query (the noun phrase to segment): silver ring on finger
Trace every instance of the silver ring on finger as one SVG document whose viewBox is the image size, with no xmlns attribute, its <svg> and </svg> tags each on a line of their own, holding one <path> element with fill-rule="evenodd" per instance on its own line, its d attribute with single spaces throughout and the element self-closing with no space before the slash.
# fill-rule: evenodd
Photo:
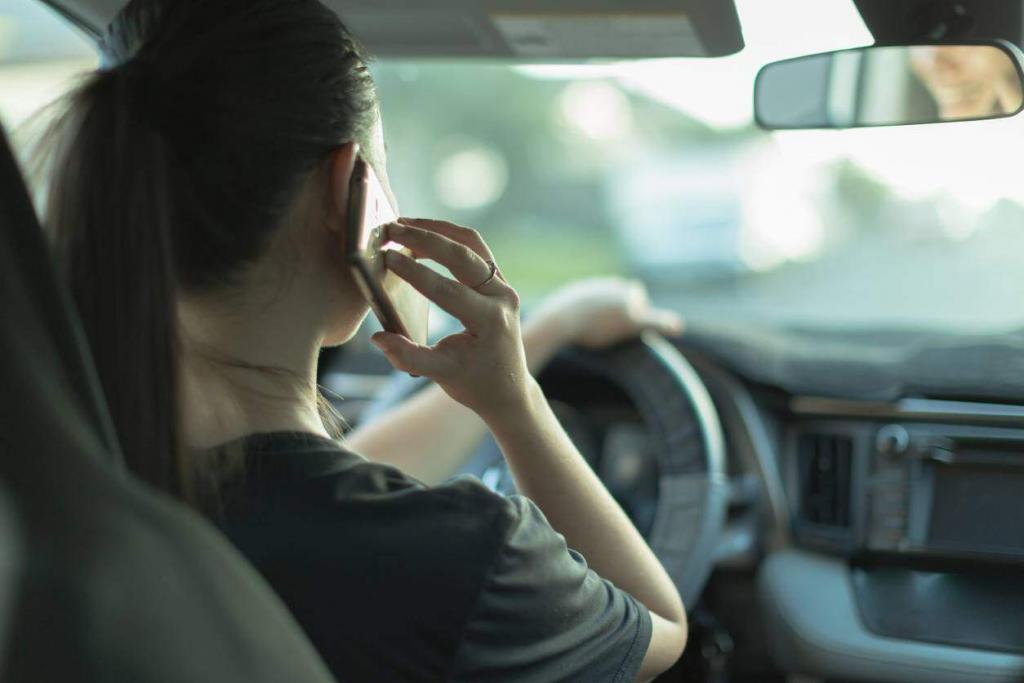
<svg viewBox="0 0 1024 683">
<path fill-rule="evenodd" d="M 486 262 L 490 269 L 489 273 L 485 280 L 472 288 L 479 292 L 480 289 L 493 281 L 498 275 L 498 266 L 494 260 L 487 260 Z"/>
</svg>

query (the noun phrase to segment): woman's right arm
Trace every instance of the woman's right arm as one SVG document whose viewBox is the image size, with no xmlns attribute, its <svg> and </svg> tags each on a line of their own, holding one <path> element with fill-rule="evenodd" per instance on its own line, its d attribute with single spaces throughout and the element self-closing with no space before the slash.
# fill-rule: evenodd
<svg viewBox="0 0 1024 683">
<path fill-rule="evenodd" d="M 555 417 L 539 388 L 535 386 L 521 409 L 487 421 L 506 457 L 519 491 L 537 504 L 553 527 L 565 537 L 569 546 L 579 551 L 598 574 L 631 594 L 651 612 L 653 630 L 651 643 L 641 669 L 639 680 L 648 680 L 666 670 L 680 657 L 686 641 L 687 627 L 685 611 L 677 589 L 641 535 L 572 443 Z"/>
<path fill-rule="evenodd" d="M 520 332 L 518 298 L 514 290 L 498 277 L 481 286 L 490 272 L 491 251 L 475 231 L 439 221 L 414 220 L 389 227 L 389 238 L 448 268 L 455 279 L 448 278 L 396 252 L 388 252 L 388 267 L 464 324 L 465 331 L 445 338 L 433 347 L 418 346 L 398 335 L 379 333 L 373 339 L 397 369 L 432 378 L 454 399 L 477 413 L 489 427 L 504 452 L 520 492 L 532 499 L 571 547 L 583 554 L 594 571 L 632 595 L 651 612 L 653 627 L 651 642 L 640 670 L 639 680 L 649 680 L 671 666 L 681 655 L 687 636 L 686 616 L 678 591 L 647 544 L 566 435 L 528 370 Z"/>
<path fill-rule="evenodd" d="M 550 409 L 539 388 L 535 387 L 520 411 L 511 411 L 487 421 L 506 457 L 520 492 L 535 502 L 555 529 L 565 536 L 569 546 L 579 551 L 598 574 L 631 594 L 651 611 L 653 632 L 651 643 L 641 669 L 639 680 L 649 680 L 667 669 L 680 657 L 686 641 L 687 627 L 685 611 L 677 590 L 659 561 L 623 511 L 572 443 Z"/>
</svg>

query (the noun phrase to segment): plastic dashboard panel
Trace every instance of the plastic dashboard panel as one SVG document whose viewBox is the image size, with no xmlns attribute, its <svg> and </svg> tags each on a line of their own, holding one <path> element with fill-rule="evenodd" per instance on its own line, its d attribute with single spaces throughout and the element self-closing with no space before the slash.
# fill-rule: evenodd
<svg viewBox="0 0 1024 683">
<path fill-rule="evenodd" d="M 1024 583 L 1019 575 L 989 572 L 947 572 L 914 570 L 901 567 L 876 566 L 854 569 L 852 573 L 854 589 L 861 617 L 870 631 L 880 635 L 935 643 L 1019 654 L 1024 654 Z"/>
<path fill-rule="evenodd" d="M 989 651 L 916 642 L 875 635 L 866 629 L 858 612 L 851 570 L 844 560 L 796 550 L 784 550 L 771 555 L 763 562 L 759 575 L 759 590 L 772 650 L 780 666 L 788 672 L 853 680 L 898 683 L 1020 683 L 1024 680 L 1024 656 Z"/>
</svg>

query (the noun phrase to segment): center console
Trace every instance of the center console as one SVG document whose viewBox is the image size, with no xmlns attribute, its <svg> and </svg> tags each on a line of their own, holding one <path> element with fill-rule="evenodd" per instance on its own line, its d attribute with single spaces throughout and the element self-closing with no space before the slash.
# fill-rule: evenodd
<svg viewBox="0 0 1024 683">
<path fill-rule="evenodd" d="M 773 655 L 784 669 L 843 679 L 943 683 L 1024 680 L 1024 545 L 1024 407 L 917 400 L 886 404 L 816 399 L 794 399 L 782 430 L 780 465 L 793 530 L 793 546 L 769 554 L 759 573 L 761 603 L 769 621 Z"/>
<path fill-rule="evenodd" d="M 796 537 L 801 546 L 848 555 L 883 553 L 925 559 L 1024 564 L 1024 428 L 886 420 L 828 418 L 802 419 L 792 424 L 788 433 L 784 468 Z"/>
<path fill-rule="evenodd" d="M 889 423 L 877 429 L 868 477 L 863 482 L 867 513 L 864 546 L 869 550 L 943 557 L 986 559 L 1024 562 L 1024 432 L 1002 429 Z"/>
<path fill-rule="evenodd" d="M 1024 411 L 1003 414 L 966 404 L 962 412 L 949 410 L 939 416 L 930 402 L 918 402 L 916 411 L 899 404 L 867 404 L 814 401 L 798 405 L 786 430 L 782 467 L 791 509 L 796 546 L 844 559 L 851 606 L 865 632 L 888 638 L 1024 655 L 1024 583 L 1018 579 L 1024 570 Z"/>
</svg>

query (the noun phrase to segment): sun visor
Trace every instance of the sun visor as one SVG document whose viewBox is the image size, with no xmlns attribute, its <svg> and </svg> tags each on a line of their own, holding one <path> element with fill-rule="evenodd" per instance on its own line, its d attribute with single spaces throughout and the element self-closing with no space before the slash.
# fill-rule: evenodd
<svg viewBox="0 0 1024 683">
<path fill-rule="evenodd" d="M 564 0 L 557 2 L 530 0 L 504 0 L 482 3 L 475 0 L 392 0 L 386 3 L 367 0 L 329 0 L 356 35 L 368 46 L 372 54 L 383 57 L 486 57 L 533 61 L 569 61 L 603 58 L 711 57 L 732 54 L 743 48 L 743 40 L 733 0 L 649 0 L 625 4 L 617 0 Z"/>
<path fill-rule="evenodd" d="M 490 0 L 323 0 L 338 12 L 343 20 L 374 56 L 384 58 L 488 58 L 533 62 L 680 57 L 716 57 L 737 53 L 744 45 L 734 0 L 563 0 Z M 124 3 L 120 0 L 50 0 L 53 5 L 98 35 Z"/>
</svg>

